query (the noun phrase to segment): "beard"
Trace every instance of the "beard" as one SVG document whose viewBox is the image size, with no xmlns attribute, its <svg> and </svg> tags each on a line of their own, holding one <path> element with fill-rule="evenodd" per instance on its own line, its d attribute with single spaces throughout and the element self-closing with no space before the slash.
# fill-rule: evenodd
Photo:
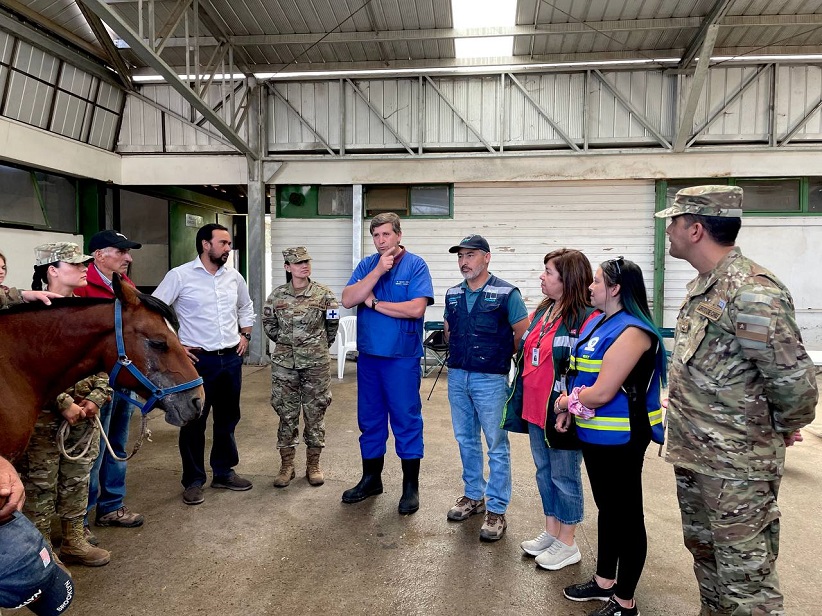
<svg viewBox="0 0 822 616">
<path fill-rule="evenodd" d="M 210 252 L 208 254 L 210 262 L 219 266 L 224 265 L 227 261 L 229 253 L 225 253 L 218 255 L 214 254 Z"/>
</svg>

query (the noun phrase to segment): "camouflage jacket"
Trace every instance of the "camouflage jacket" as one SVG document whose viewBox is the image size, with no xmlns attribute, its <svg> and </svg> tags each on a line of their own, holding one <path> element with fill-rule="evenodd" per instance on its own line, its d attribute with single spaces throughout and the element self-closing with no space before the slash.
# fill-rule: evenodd
<svg viewBox="0 0 822 616">
<path fill-rule="evenodd" d="M 18 288 L 0 287 L 0 309 L 3 309 L 13 305 L 23 303 L 23 299 Z"/>
<path fill-rule="evenodd" d="M 62 412 L 71 406 L 72 402 L 80 402 L 85 399 L 90 400 L 100 408 L 106 403 L 112 394 L 112 389 L 109 385 L 109 376 L 105 372 L 101 372 L 83 379 L 56 397 L 55 407 L 58 412 Z"/>
<path fill-rule="evenodd" d="M 328 349 L 335 339 L 339 324 L 339 307 L 336 297 L 330 289 L 318 283 L 311 281 L 307 287 L 297 292 L 290 282 L 275 289 L 264 303 L 262 322 L 267 336 L 276 343 L 271 352 L 272 362 L 285 368 L 300 369 L 315 367 L 329 362 Z"/>
<path fill-rule="evenodd" d="M 743 256 L 735 247 L 711 272 L 699 276 L 688 284 L 686 296 L 679 313 L 669 376 L 668 438 L 667 461 L 707 475 L 730 479 L 770 480 L 782 476 L 785 448 L 783 436 L 813 421 L 818 395 L 814 366 L 803 346 L 790 293 L 772 273 Z"/>
</svg>

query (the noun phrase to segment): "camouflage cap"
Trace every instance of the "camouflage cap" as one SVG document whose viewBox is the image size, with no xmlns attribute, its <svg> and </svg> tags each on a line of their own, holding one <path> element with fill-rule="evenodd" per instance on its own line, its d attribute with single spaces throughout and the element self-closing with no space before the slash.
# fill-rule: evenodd
<svg viewBox="0 0 822 616">
<path fill-rule="evenodd" d="M 301 246 L 284 249 L 282 252 L 285 262 L 292 264 L 312 260 L 305 247 Z"/>
<path fill-rule="evenodd" d="M 59 262 L 63 262 L 75 264 L 92 261 L 94 257 L 83 253 L 79 245 L 68 242 L 59 242 L 55 243 L 49 243 L 40 245 L 35 248 L 35 266 L 37 266 Z"/>
<path fill-rule="evenodd" d="M 672 206 L 655 214 L 656 218 L 667 218 L 687 214 L 718 217 L 742 218 L 742 209 L 743 189 L 737 186 L 719 185 L 704 185 L 685 188 L 677 192 Z"/>
</svg>

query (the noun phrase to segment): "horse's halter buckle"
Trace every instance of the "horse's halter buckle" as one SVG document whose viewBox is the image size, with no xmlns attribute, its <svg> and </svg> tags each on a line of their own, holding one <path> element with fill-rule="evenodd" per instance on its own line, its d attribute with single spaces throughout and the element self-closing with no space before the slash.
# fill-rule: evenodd
<svg viewBox="0 0 822 616">
<path fill-rule="evenodd" d="M 115 390 L 114 394 L 129 403 L 139 407 L 142 414 L 146 415 L 157 401 L 171 394 L 197 387 L 203 384 L 203 378 L 199 377 L 185 383 L 166 388 L 159 387 L 140 371 L 126 355 L 124 345 L 122 321 L 122 304 L 119 299 L 115 299 L 115 331 L 118 359 L 109 377 L 109 385 Z M 121 368 L 124 368 L 146 387 L 153 394 L 142 405 L 129 396 L 124 395 L 115 388 L 115 383 Z"/>
</svg>

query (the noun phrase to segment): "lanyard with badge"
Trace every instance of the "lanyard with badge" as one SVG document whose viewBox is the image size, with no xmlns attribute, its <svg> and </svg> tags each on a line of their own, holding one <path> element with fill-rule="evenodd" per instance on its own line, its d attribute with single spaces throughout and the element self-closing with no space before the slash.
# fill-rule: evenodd
<svg viewBox="0 0 822 616">
<path fill-rule="evenodd" d="M 541 342 L 546 333 L 552 329 L 557 320 L 557 319 L 548 321 L 552 315 L 555 304 L 553 304 L 549 310 L 547 310 L 541 326 L 537 342 L 535 346 L 532 350 L 531 365 L 535 367 L 539 367 L 540 350 Z"/>
</svg>

